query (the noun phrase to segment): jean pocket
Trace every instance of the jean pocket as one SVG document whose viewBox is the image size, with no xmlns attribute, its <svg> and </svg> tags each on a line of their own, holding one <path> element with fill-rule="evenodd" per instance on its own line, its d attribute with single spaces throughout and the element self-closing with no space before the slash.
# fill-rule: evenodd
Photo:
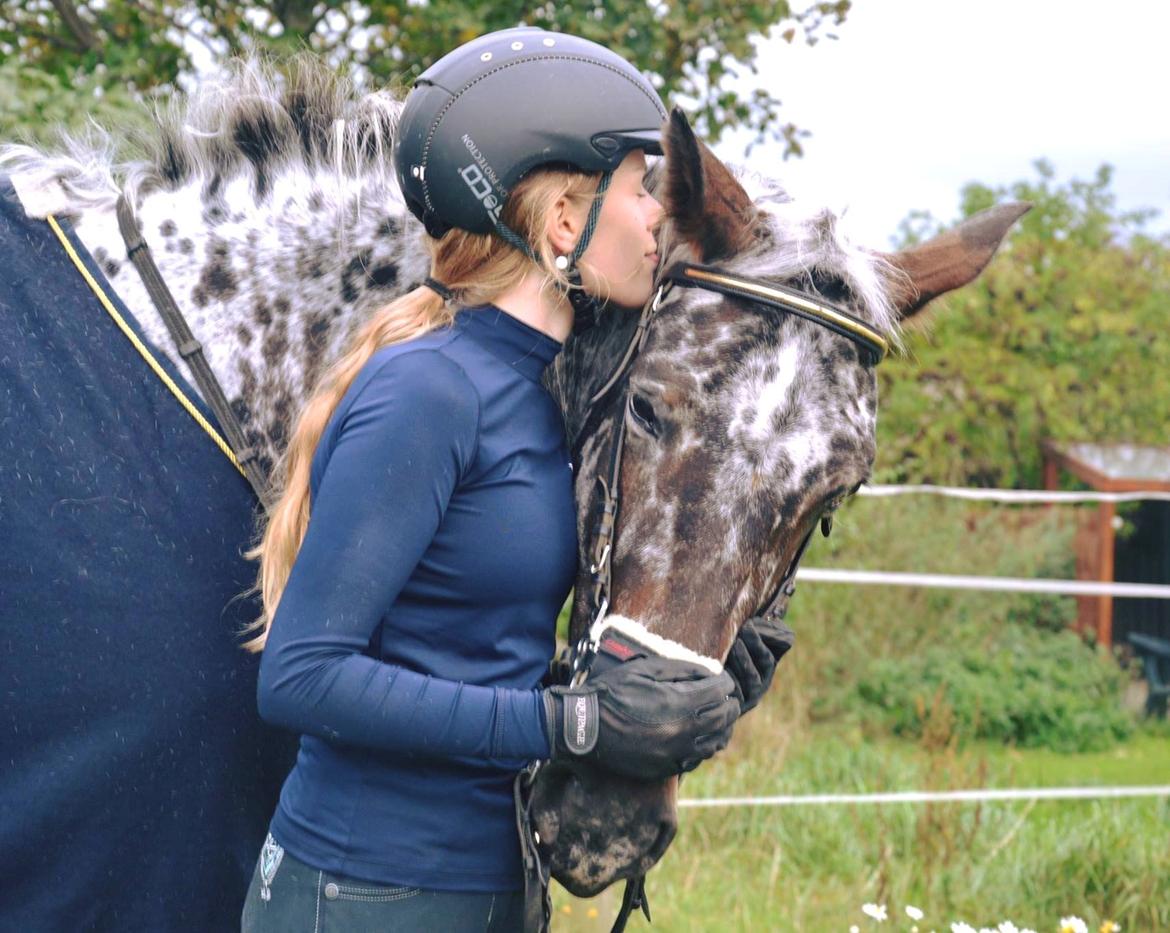
<svg viewBox="0 0 1170 933">
<path fill-rule="evenodd" d="M 419 887 L 385 885 L 327 874 L 323 890 L 325 900 L 376 903 L 382 903 L 406 900 L 423 892 Z"/>
<path fill-rule="evenodd" d="M 269 833 L 262 848 L 257 867 L 260 884 L 260 896 L 262 900 L 267 901 L 271 899 L 270 885 L 275 877 L 285 854 L 283 847 L 278 844 L 273 836 Z"/>
</svg>

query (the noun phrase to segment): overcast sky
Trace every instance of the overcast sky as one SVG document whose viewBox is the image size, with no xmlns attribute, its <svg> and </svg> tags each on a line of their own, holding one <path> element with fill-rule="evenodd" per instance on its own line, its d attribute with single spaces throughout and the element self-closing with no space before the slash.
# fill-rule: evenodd
<svg viewBox="0 0 1170 933">
<path fill-rule="evenodd" d="M 1124 208 L 1153 207 L 1162 212 L 1153 229 L 1170 231 L 1170 3 L 1165 0 L 1115 0 L 1108 4 L 1071 0 L 857 0 L 845 23 L 835 30 L 840 39 L 807 47 L 768 39 L 761 48 L 759 77 L 749 77 L 744 86 L 764 85 L 783 101 L 782 116 L 811 131 L 803 158 L 780 162 L 780 146 L 759 145 L 745 161 L 742 136 L 727 139 L 716 149 L 725 159 L 742 162 L 783 180 L 793 194 L 846 212 L 850 230 L 858 242 L 882 247 L 911 208 L 927 209 L 944 221 L 957 217 L 960 188 L 971 179 L 994 185 L 1036 177 L 1031 163 L 1042 156 L 1054 163 L 1058 179 L 1089 178 L 1103 161 L 1115 166 L 1113 189 Z"/>
</svg>

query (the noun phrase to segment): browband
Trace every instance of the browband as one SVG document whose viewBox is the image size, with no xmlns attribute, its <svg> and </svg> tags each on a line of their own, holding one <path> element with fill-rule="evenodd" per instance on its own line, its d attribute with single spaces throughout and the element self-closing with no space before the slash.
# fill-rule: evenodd
<svg viewBox="0 0 1170 933">
<path fill-rule="evenodd" d="M 814 322 L 850 339 L 869 352 L 873 365 L 879 363 L 888 352 L 889 344 L 883 335 L 867 323 L 829 303 L 812 299 L 807 294 L 779 285 L 767 285 L 757 281 L 732 275 L 713 267 L 688 263 L 678 263 L 665 273 L 664 279 L 686 287 L 699 287 L 765 304 L 797 315 Z"/>
</svg>

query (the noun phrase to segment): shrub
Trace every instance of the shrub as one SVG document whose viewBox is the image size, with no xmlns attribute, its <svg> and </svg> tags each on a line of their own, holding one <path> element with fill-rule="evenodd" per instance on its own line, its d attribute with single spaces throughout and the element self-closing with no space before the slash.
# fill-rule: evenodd
<svg viewBox="0 0 1170 933">
<path fill-rule="evenodd" d="M 1132 717 L 1120 706 L 1124 675 L 1108 653 L 1089 646 L 1071 632 L 1054 632 L 1006 624 L 987 642 L 956 646 L 939 645 L 909 657 L 881 659 L 872 664 L 858 685 L 858 695 L 865 705 L 878 708 L 894 733 L 919 737 L 935 702 L 944 702 L 952 710 L 955 734 L 960 738 L 991 738 L 1025 747 L 1045 747 L 1060 751 L 1102 750 L 1129 735 L 1135 726 Z"/>
<path fill-rule="evenodd" d="M 1116 204 L 1110 168 L 1103 166 L 1091 180 L 1057 183 L 1053 166 L 1039 161 L 1036 178 L 997 189 L 974 183 L 963 189 L 963 213 L 967 216 L 1000 200 L 1026 200 L 1035 206 L 1015 226 L 998 256 L 975 282 L 942 300 L 926 323 L 907 334 L 907 354 L 893 358 L 878 370 L 883 410 L 879 422 L 877 477 L 884 482 L 936 482 L 978 486 L 1035 487 L 1041 480 L 1039 440 L 1163 443 L 1170 412 L 1170 342 L 1158 339 L 1165 326 L 1167 290 L 1170 286 L 1170 237 L 1145 234 L 1149 212 L 1124 213 Z M 919 216 L 920 231 L 912 219 L 903 229 L 905 242 L 934 232 L 938 226 Z"/>
</svg>

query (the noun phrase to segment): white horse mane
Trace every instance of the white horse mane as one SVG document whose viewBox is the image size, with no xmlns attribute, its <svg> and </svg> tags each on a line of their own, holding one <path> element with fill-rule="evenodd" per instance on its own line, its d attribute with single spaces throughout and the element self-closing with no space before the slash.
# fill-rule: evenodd
<svg viewBox="0 0 1170 933">
<path fill-rule="evenodd" d="M 801 287 L 815 290 L 814 277 L 819 274 L 828 280 L 839 281 L 848 288 L 856 302 L 855 310 L 898 348 L 903 347 L 899 315 L 890 300 L 891 284 L 906 276 L 879 253 L 854 244 L 840 228 L 837 215 L 829 208 L 793 200 L 778 180 L 744 167 L 728 166 L 755 206 L 766 215 L 773 236 L 765 242 L 724 264 L 728 270 L 751 278 L 791 280 Z M 666 257 L 663 268 L 692 258 L 688 244 L 676 244 Z"/>
<path fill-rule="evenodd" d="M 137 157 L 119 160 L 124 151 L 107 130 L 93 124 L 85 134 L 62 136 L 61 152 L 47 153 L 27 145 L 0 145 L 0 169 L 24 176 L 24 187 L 38 189 L 53 202 L 44 212 L 74 213 L 90 208 L 109 208 L 123 191 L 132 203 L 152 191 L 202 184 L 205 200 L 214 198 L 221 184 L 249 173 L 258 201 L 267 194 L 271 176 L 291 169 L 382 185 L 392 181 L 390 147 L 401 106 L 398 94 L 387 89 L 359 95 L 350 82 L 329 69 L 315 57 L 306 53 L 281 70 L 254 57 L 232 60 L 220 76 L 203 82 L 189 95 L 177 95 L 154 111 L 154 130 L 128 142 Z"/>
</svg>

